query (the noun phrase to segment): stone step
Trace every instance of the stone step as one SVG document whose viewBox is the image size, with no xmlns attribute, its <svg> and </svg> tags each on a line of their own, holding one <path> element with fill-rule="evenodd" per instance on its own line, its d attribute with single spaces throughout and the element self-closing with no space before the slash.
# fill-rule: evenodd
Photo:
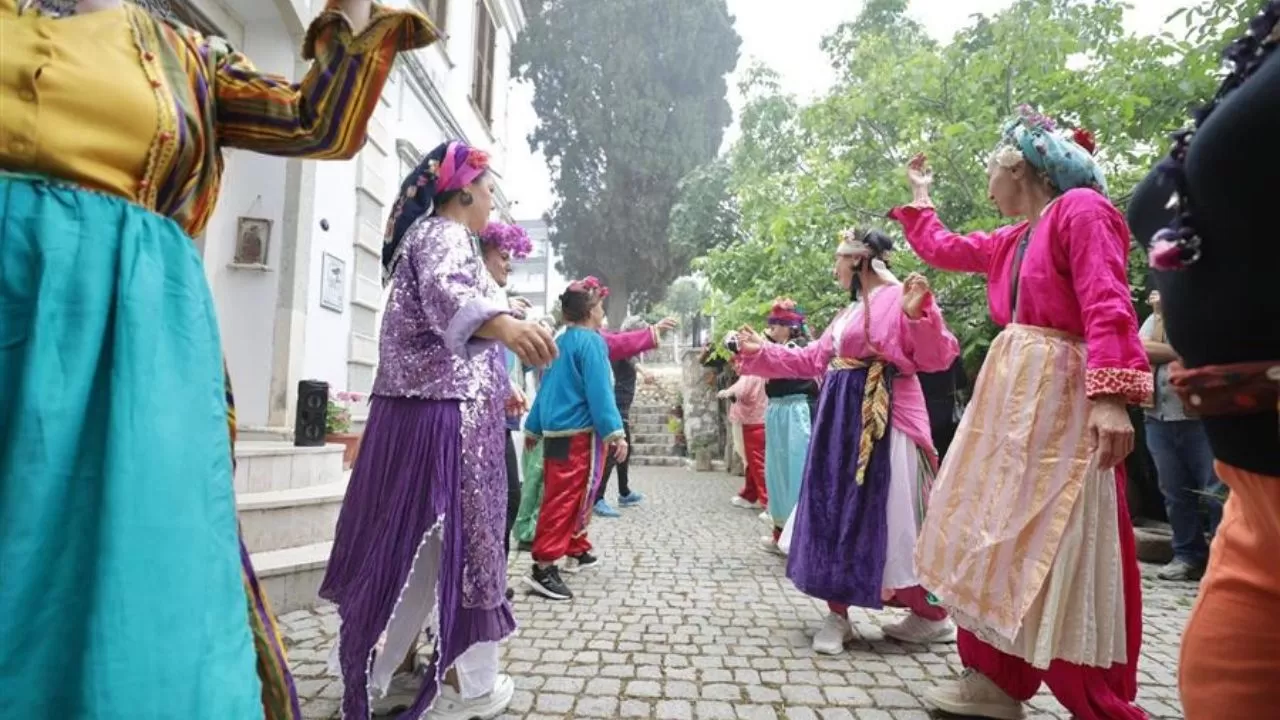
<svg viewBox="0 0 1280 720">
<path fill-rule="evenodd" d="M 251 554 L 251 559 L 256 573 L 275 613 L 281 615 L 297 610 L 313 607 L 319 602 L 318 589 L 322 580 L 333 542 L 320 542 L 301 546 Z"/>
<path fill-rule="evenodd" d="M 291 442 L 258 440 L 246 440 L 235 443 L 236 465 L 234 486 L 237 493 L 258 493 L 333 484 L 343 480 L 343 445 L 330 444 L 319 447 L 295 447 Z"/>
<path fill-rule="evenodd" d="M 686 459 L 681 457 L 675 457 L 667 456 L 663 457 L 651 456 L 635 456 L 628 461 L 632 464 L 638 466 L 682 467 L 686 466 Z"/>
<path fill-rule="evenodd" d="M 656 443 L 652 444 L 646 443 L 636 443 L 630 446 L 631 452 L 638 456 L 668 456 L 672 454 L 673 443 Z"/>
<path fill-rule="evenodd" d="M 660 422 L 631 419 L 627 420 L 633 434 L 669 434 L 670 432 L 666 422 Z"/>
<path fill-rule="evenodd" d="M 645 409 L 632 406 L 628 417 L 633 421 L 660 422 L 665 424 L 670 416 L 670 412 L 666 409 Z"/>
<path fill-rule="evenodd" d="M 667 432 L 656 433 L 654 432 L 638 433 L 633 427 L 632 438 L 632 442 L 637 445 L 644 444 L 657 444 L 672 445 L 674 442 L 674 436 Z"/>
<path fill-rule="evenodd" d="M 337 483 L 254 493 L 243 493 L 237 496 L 237 510 L 246 547 L 252 552 L 264 552 L 308 545 L 333 540 L 336 523 L 349 479 L 349 473 Z"/>
</svg>

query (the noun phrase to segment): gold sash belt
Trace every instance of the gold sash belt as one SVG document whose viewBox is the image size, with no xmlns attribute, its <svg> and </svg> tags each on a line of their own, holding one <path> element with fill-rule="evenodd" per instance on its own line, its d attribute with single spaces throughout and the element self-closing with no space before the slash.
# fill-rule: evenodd
<svg viewBox="0 0 1280 720">
<path fill-rule="evenodd" d="M 837 357 L 831 360 L 828 368 L 832 371 L 841 371 L 866 369 L 867 373 L 862 404 L 862 429 L 858 451 L 858 457 L 855 480 L 858 485 L 863 485 L 871 453 L 876 442 L 883 438 L 888 429 L 889 418 L 890 384 L 887 371 L 890 366 L 882 360 L 874 358 L 867 360 Z"/>
</svg>

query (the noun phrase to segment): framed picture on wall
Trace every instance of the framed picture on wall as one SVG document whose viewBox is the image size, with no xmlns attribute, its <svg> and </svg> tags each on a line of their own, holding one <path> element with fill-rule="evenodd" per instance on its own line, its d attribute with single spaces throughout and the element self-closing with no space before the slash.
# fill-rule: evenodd
<svg viewBox="0 0 1280 720">
<path fill-rule="evenodd" d="M 320 305 L 325 308 L 340 313 L 344 310 L 346 298 L 345 287 L 346 276 L 345 261 L 328 253 L 322 255 Z"/>
<path fill-rule="evenodd" d="M 237 222 L 235 249 L 233 263 L 237 265 L 252 265 L 267 266 L 269 247 L 271 235 L 272 221 L 264 218 L 238 217 Z"/>
</svg>

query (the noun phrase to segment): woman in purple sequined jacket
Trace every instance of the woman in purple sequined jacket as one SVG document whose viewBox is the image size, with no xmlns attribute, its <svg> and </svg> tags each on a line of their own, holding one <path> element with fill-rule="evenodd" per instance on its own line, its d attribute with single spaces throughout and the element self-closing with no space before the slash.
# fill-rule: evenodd
<svg viewBox="0 0 1280 720">
<path fill-rule="evenodd" d="M 383 253 L 384 280 L 392 286 L 382 323 L 379 364 L 368 423 L 343 505 L 321 596 L 337 604 L 341 621 L 338 655 L 345 687 L 343 715 L 366 718 L 375 699 L 381 712 L 407 708 L 406 717 L 440 720 L 502 714 L 514 693 L 511 678 L 498 673 L 498 645 L 516 626 L 506 597 L 504 427 L 509 386 L 501 343 L 530 365 L 546 365 L 555 355 L 554 343 L 545 328 L 514 318 L 482 261 L 476 234 L 484 229 L 492 204 L 487 155 L 456 141 L 434 149 L 406 179 L 392 213 Z M 430 646 L 426 668 L 416 669 L 416 642 L 424 626 Z"/>
</svg>

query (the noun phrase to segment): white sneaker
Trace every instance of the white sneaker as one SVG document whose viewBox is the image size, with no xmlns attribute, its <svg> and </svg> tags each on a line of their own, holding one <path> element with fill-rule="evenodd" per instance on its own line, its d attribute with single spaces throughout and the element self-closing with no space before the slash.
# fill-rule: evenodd
<svg viewBox="0 0 1280 720">
<path fill-rule="evenodd" d="M 1023 704 L 1010 696 L 984 675 L 974 670 L 966 670 L 958 679 L 924 691 L 923 699 L 925 704 L 937 710 L 956 715 L 981 717 L 996 720 L 1021 720 L 1024 716 Z"/>
<path fill-rule="evenodd" d="M 787 555 L 781 549 L 771 536 L 766 536 L 761 538 L 761 549 L 772 554 L 783 557 Z"/>
<path fill-rule="evenodd" d="M 411 707 L 416 700 L 424 678 L 421 672 L 395 674 L 391 680 L 385 696 L 373 702 L 371 709 L 372 713 L 375 717 L 392 716 L 403 712 Z"/>
<path fill-rule="evenodd" d="M 828 655 L 835 655 L 843 653 L 845 643 L 853 639 L 853 631 L 847 618 L 830 612 L 827 617 L 821 630 L 814 636 L 812 646 L 813 650 L 818 653 Z"/>
<path fill-rule="evenodd" d="M 731 504 L 736 507 L 747 509 L 754 509 L 757 507 L 757 503 L 752 502 L 745 499 L 738 495 L 736 495 L 731 498 Z"/>
<path fill-rule="evenodd" d="M 492 720 L 505 712 L 510 704 L 514 694 L 514 682 L 509 675 L 499 673 L 493 690 L 489 694 L 470 700 L 463 700 L 459 694 L 446 684 L 442 685 L 441 690 L 432 707 L 424 716 L 424 720 Z"/>
<path fill-rule="evenodd" d="M 759 515 L 758 518 L 761 522 L 773 528 L 774 524 L 772 517 L 767 509 Z"/>
<path fill-rule="evenodd" d="M 930 621 L 912 613 L 900 622 L 883 626 L 882 630 L 886 636 L 904 643 L 919 644 L 942 643 L 952 643 L 956 641 L 957 632 L 954 623 L 948 618 L 935 621 Z"/>
</svg>

